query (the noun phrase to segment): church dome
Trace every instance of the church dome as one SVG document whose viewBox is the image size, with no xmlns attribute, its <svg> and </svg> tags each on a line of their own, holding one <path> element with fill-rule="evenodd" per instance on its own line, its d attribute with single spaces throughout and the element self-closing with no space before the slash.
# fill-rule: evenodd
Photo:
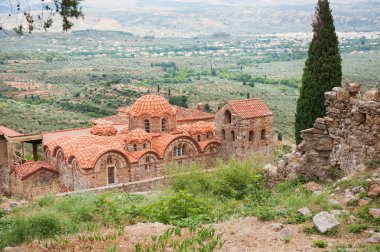
<svg viewBox="0 0 380 252">
<path fill-rule="evenodd" d="M 111 125 L 103 124 L 99 124 L 92 127 L 90 133 L 94 135 L 103 136 L 112 136 L 117 134 L 117 129 Z"/>
<path fill-rule="evenodd" d="M 164 97 L 156 95 L 146 95 L 137 99 L 133 105 L 128 109 L 128 112 L 133 116 L 140 116 L 144 114 L 147 114 L 153 117 L 158 117 L 164 114 L 174 115 L 175 114 L 175 110 Z"/>
<path fill-rule="evenodd" d="M 142 143 L 146 141 L 148 141 L 150 142 L 152 138 L 147 132 L 139 128 L 138 128 L 129 132 L 126 137 L 127 137 L 127 143 L 130 143 L 134 142 L 138 143 Z"/>
<path fill-rule="evenodd" d="M 118 134 L 122 134 L 126 135 L 130 132 L 128 128 L 129 127 L 127 127 L 123 128 L 122 130 L 120 130 Z"/>
</svg>

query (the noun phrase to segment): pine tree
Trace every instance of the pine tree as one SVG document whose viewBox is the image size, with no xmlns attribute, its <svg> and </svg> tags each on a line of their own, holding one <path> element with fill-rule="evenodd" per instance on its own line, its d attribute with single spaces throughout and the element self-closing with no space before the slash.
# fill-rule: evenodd
<svg viewBox="0 0 380 252">
<path fill-rule="evenodd" d="M 316 7 L 315 17 L 312 23 L 313 31 L 313 38 L 309 47 L 308 57 L 305 63 L 302 79 L 302 85 L 300 91 L 300 96 L 297 103 L 295 129 L 296 143 L 301 143 L 301 131 L 308 128 L 311 128 L 316 119 L 325 115 L 326 109 L 325 105 L 324 92 L 329 91 L 334 87 L 341 86 L 342 76 L 341 59 L 339 51 L 339 43 L 338 38 L 335 32 L 334 22 L 328 0 L 319 0 Z"/>
</svg>

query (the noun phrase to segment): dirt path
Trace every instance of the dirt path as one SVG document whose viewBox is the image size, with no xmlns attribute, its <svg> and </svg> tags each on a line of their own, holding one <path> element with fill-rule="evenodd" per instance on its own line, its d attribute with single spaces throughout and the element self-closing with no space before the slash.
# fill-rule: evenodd
<svg viewBox="0 0 380 252">
<path fill-rule="evenodd" d="M 279 252 L 286 251 L 323 251 L 330 250 L 335 246 L 339 244 L 346 244 L 357 245 L 365 240 L 366 234 L 361 236 L 355 235 L 348 235 L 337 238 L 318 235 L 308 235 L 302 232 L 302 225 L 283 225 L 282 230 L 276 231 L 271 226 L 272 222 L 263 222 L 254 217 L 246 217 L 212 225 L 216 228 L 216 233 L 223 233 L 222 239 L 226 241 L 220 252 L 225 252 L 260 251 L 260 252 L 271 251 Z M 30 244 L 19 247 L 8 251 L 105 251 L 112 247 L 118 251 L 135 251 L 135 247 L 136 243 L 145 244 L 151 242 L 151 235 L 159 235 L 172 226 L 157 223 L 138 223 L 138 224 L 125 227 L 124 234 L 112 241 L 83 238 L 84 235 L 76 235 L 68 239 L 57 242 L 43 241 L 35 241 Z M 328 243 L 328 247 L 323 249 L 314 248 L 312 245 L 314 240 L 322 240 Z M 98 232 L 103 237 L 114 234 L 116 230 L 105 229 Z M 292 237 L 286 243 L 284 240 L 284 236 Z"/>
</svg>

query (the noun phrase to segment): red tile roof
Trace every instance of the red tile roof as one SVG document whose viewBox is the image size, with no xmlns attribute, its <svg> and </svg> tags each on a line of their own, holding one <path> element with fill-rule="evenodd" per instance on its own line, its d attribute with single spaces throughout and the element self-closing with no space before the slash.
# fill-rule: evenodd
<svg viewBox="0 0 380 252">
<path fill-rule="evenodd" d="M 176 111 L 176 118 L 177 122 L 182 123 L 186 123 L 186 122 L 190 123 L 196 121 L 208 120 L 212 120 L 216 117 L 214 116 L 216 115 L 205 112 L 194 109 L 190 109 L 177 106 L 173 105 L 173 109 L 174 107 Z"/>
<path fill-rule="evenodd" d="M 159 117 L 164 114 L 174 115 L 175 114 L 175 110 L 164 97 L 156 95 L 146 95 L 139 98 L 134 102 L 132 106 L 125 108 L 119 108 L 119 110 L 117 111 L 123 112 L 132 116 L 140 116 L 146 114 L 147 114 L 153 117 Z"/>
<path fill-rule="evenodd" d="M 200 134 L 214 133 L 216 129 L 215 124 L 214 122 L 208 122 L 200 121 L 191 125 L 189 132 L 191 135 Z"/>
<path fill-rule="evenodd" d="M 185 134 L 179 134 L 175 135 L 169 134 L 161 134 L 161 135 L 152 139 L 151 145 L 153 150 L 158 153 L 158 154 L 160 158 L 164 158 L 164 155 L 167 148 L 169 144 L 175 140 L 175 139 L 180 138 L 192 139 L 192 140 L 197 147 L 198 147 L 198 151 L 201 151 L 201 148 L 200 148 L 198 143 L 194 139 L 189 136 Z"/>
<path fill-rule="evenodd" d="M 6 127 L 0 125 L 0 135 L 4 135 L 8 137 L 19 136 L 24 135 L 20 133 Z"/>
<path fill-rule="evenodd" d="M 152 138 L 151 135 L 146 132 L 146 131 L 139 128 L 136 128 L 128 133 L 126 137 L 127 138 L 127 142 L 130 143 L 135 142 L 140 143 L 144 143 L 142 142 L 148 141 L 150 142 Z"/>
<path fill-rule="evenodd" d="M 110 136 L 115 135 L 117 134 L 117 130 L 114 126 L 107 124 L 99 124 L 94 126 L 93 126 L 90 132 L 94 135 L 105 136 Z"/>
<path fill-rule="evenodd" d="M 239 116 L 244 119 L 246 119 L 258 117 L 269 116 L 273 115 L 272 111 L 268 108 L 268 107 L 262 100 L 258 98 L 257 98 L 252 99 L 236 100 L 228 101 L 227 104 L 231 106 L 234 112 Z"/>
<path fill-rule="evenodd" d="M 90 120 L 91 123 L 96 124 L 103 124 L 120 125 L 127 125 L 128 123 L 128 118 L 124 115 L 120 115 L 119 114 L 115 115 L 106 117 L 98 118 Z"/>
<path fill-rule="evenodd" d="M 57 172 L 48 161 L 30 161 L 16 167 L 15 168 L 15 172 L 17 176 L 18 176 L 23 180 L 36 173 L 42 170 L 45 170 L 50 172 L 57 173 Z"/>
</svg>

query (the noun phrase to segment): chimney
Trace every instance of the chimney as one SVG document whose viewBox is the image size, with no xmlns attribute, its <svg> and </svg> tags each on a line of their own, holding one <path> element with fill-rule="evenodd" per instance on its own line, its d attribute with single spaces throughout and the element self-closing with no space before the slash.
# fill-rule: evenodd
<svg viewBox="0 0 380 252">
<path fill-rule="evenodd" d="M 205 111 L 205 107 L 203 103 L 198 103 L 197 106 L 197 110 L 203 112 Z"/>
</svg>

